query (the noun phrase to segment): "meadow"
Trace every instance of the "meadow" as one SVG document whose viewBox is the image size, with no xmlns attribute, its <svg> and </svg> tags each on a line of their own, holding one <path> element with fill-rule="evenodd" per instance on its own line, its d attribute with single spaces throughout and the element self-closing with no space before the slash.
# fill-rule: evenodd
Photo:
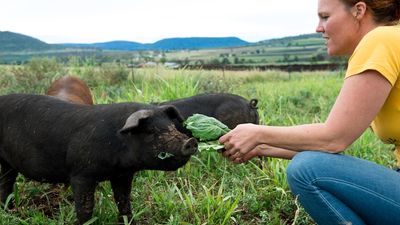
<svg viewBox="0 0 400 225">
<path fill-rule="evenodd" d="M 19 66 L 0 66 L 0 94 L 17 93 L 31 93 L 44 94 L 50 83 L 59 77 L 68 74 L 80 77 L 87 82 L 93 92 L 95 104 L 104 104 L 127 101 L 146 102 L 158 102 L 210 92 L 228 92 L 241 95 L 246 98 L 257 98 L 259 102 L 260 123 L 268 125 L 290 125 L 324 121 L 335 100 L 343 79 L 343 71 L 329 71 L 290 73 L 277 71 L 234 71 L 172 70 L 161 67 L 142 69 L 128 69 L 113 63 L 96 66 L 84 66 L 62 65 L 53 60 L 45 59 L 36 59 L 25 65 Z M 314 224 L 291 193 L 286 183 L 285 169 L 290 161 L 272 158 L 254 159 L 244 164 L 234 165 L 215 152 L 199 152 L 185 166 L 174 172 L 154 171 L 142 171 L 136 174 L 131 192 L 133 213 L 136 223 L 142 225 L 201 225 L 243 225 L 266 224 L 275 225 L 290 224 L 305 225 Z M 16 203 L 14 209 L 0 209 L 0 224 L 73 224 L 76 219 L 72 197 L 72 192 L 70 186 L 43 184 L 18 176 L 14 193 L 7 199 Z M 391 146 L 382 144 L 368 129 L 345 153 L 370 160 L 391 167 L 395 164 Z M 87 224 L 113 224 L 117 219 L 117 209 L 113 199 L 109 182 L 103 182 L 98 186 L 95 196 L 95 207 L 93 217 Z"/>
</svg>

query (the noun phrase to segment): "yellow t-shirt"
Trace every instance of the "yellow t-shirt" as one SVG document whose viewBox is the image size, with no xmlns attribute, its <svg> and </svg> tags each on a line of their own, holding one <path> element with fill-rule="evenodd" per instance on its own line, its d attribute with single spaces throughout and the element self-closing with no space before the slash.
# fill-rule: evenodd
<svg viewBox="0 0 400 225">
<path fill-rule="evenodd" d="M 398 163 L 400 167 L 400 79 L 397 78 L 400 77 L 400 25 L 394 26 L 384 26 L 378 27 L 366 34 L 356 48 L 349 60 L 348 66 L 345 78 L 355 75 L 367 70 L 373 70 L 377 71 L 389 81 L 393 87 L 388 97 L 383 106 L 373 121 L 371 125 L 374 132 L 383 142 L 393 144 L 397 147 L 395 152 Z"/>
</svg>

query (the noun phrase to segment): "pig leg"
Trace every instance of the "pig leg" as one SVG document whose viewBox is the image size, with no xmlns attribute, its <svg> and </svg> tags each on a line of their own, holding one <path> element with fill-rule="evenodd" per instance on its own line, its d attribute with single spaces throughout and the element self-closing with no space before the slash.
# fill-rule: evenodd
<svg viewBox="0 0 400 225">
<path fill-rule="evenodd" d="M 133 175 L 123 175 L 125 176 L 120 176 L 111 180 L 110 181 L 113 190 L 115 202 L 116 202 L 119 212 L 120 216 L 120 220 L 122 220 L 122 216 L 126 215 L 128 217 L 128 221 L 130 221 L 132 217 L 131 208 L 131 204 L 130 191 L 131 193 Z"/>
<path fill-rule="evenodd" d="M 18 172 L 12 168 L 11 167 L 10 165 L 2 160 L 0 162 L 1 169 L 0 170 L 0 199 L 2 204 L 5 204 L 8 197 L 12 192 L 14 183 L 15 183 Z"/>
<path fill-rule="evenodd" d="M 78 224 L 82 224 L 90 219 L 91 219 L 94 205 L 94 197 L 95 189 L 97 185 L 97 182 L 91 179 L 84 178 L 80 177 L 73 177 L 71 180 L 71 187 L 72 187 L 75 204 L 76 214 L 77 214 Z"/>
</svg>

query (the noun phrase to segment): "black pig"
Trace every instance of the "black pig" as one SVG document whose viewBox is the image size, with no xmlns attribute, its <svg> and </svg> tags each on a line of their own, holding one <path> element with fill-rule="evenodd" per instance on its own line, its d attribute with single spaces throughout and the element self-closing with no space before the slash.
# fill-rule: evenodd
<svg viewBox="0 0 400 225">
<path fill-rule="evenodd" d="M 4 203 L 11 192 L 17 176 L 18 172 L 31 179 L 43 182 L 56 183 L 69 183 L 72 187 L 78 221 L 81 224 L 90 219 L 94 205 L 94 192 L 98 182 L 110 180 L 120 215 L 131 217 L 130 192 L 133 176 L 136 171 L 147 169 L 152 170 L 175 170 L 184 165 L 197 150 L 197 141 L 177 131 L 172 120 L 184 121 L 175 107 L 170 105 L 158 106 L 136 103 L 124 103 L 105 105 L 86 105 L 74 104 L 48 96 L 21 94 L 0 96 L 0 162 L 1 166 L 0 179 L 0 200 Z M 161 153 L 166 153 L 170 158 L 159 157 Z"/>
<path fill-rule="evenodd" d="M 257 110 L 258 99 L 254 99 L 248 100 L 238 95 L 227 93 L 213 93 L 211 94 L 201 94 L 185 98 L 179 99 L 158 103 L 152 103 L 158 105 L 174 105 L 182 115 L 184 119 L 186 119 L 195 113 L 202 114 L 213 117 L 217 119 L 226 125 L 231 129 L 235 128 L 238 124 L 247 123 L 259 124 L 259 118 Z M 191 132 L 181 126 L 179 122 L 176 122 L 176 125 L 179 130 L 187 134 Z"/>
</svg>

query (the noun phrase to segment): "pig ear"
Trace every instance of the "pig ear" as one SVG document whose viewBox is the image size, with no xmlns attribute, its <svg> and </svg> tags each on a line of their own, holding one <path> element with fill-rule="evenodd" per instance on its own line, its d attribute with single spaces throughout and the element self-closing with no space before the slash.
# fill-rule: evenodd
<svg viewBox="0 0 400 225">
<path fill-rule="evenodd" d="M 119 133 L 124 134 L 138 127 L 140 124 L 142 122 L 153 115 L 153 111 L 149 110 L 140 110 L 130 115 L 126 121 L 124 127 L 119 130 Z"/>
<path fill-rule="evenodd" d="M 177 119 L 179 122 L 183 122 L 184 120 L 183 116 L 181 114 L 175 106 L 171 105 L 164 105 L 159 107 L 167 114 L 169 118 L 173 119 Z"/>
</svg>

